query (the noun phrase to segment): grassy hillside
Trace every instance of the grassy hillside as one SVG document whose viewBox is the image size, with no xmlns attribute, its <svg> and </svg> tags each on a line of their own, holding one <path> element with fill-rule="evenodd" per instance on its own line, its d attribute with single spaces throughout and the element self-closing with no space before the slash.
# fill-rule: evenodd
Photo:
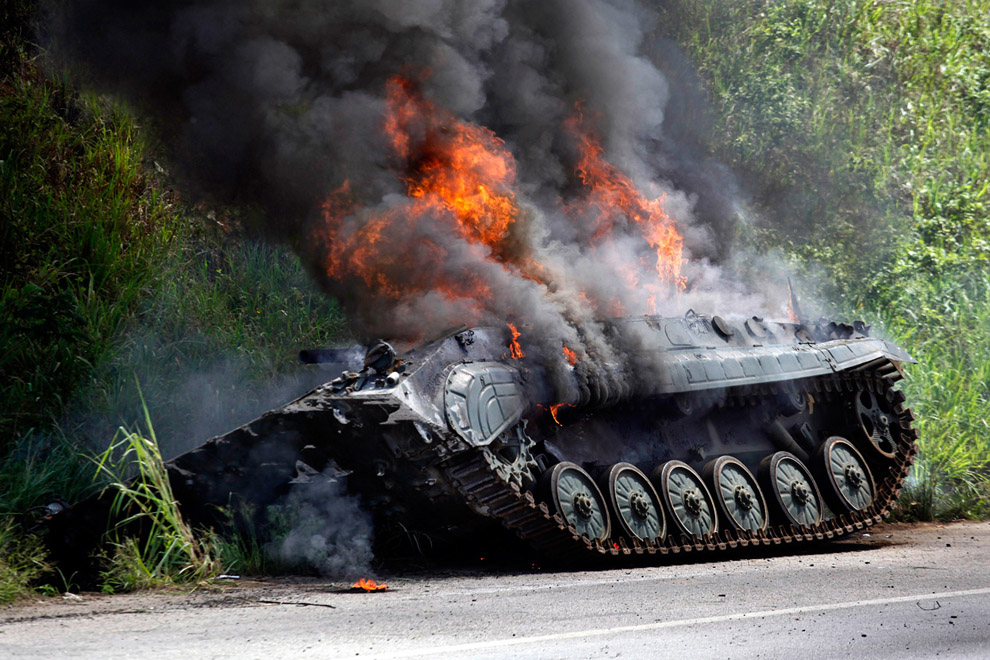
<svg viewBox="0 0 990 660">
<path fill-rule="evenodd" d="M 169 187 L 162 165 L 151 159 L 144 133 L 125 109 L 103 98 L 78 96 L 42 76 L 34 65 L 25 61 L 20 72 L 5 82 L 1 97 L 0 185 L 5 203 L 0 248 L 4 277 L 0 294 L 0 365 L 10 377 L 1 384 L 0 436 L 8 441 L 67 419 L 79 420 L 96 411 L 116 422 L 136 419 L 134 377 L 175 406 L 176 386 L 210 370 L 237 382 L 239 400 L 263 397 L 259 387 L 294 366 L 292 358 L 299 346 L 321 344 L 338 337 L 343 321 L 335 305 L 313 288 L 297 260 L 287 249 L 256 242 L 239 229 L 237 210 L 213 211 L 203 205 L 184 206 Z"/>
<path fill-rule="evenodd" d="M 153 143 L 154 133 L 116 100 L 80 93 L 42 71 L 41 59 L 23 40 L 33 3 L 5 4 L 0 91 L 0 392 L 0 600 L 23 588 L 21 577 L 37 574 L 36 548 L 21 540 L 22 514 L 59 496 L 72 501 L 93 487 L 94 466 L 83 457 L 105 447 L 121 423 L 135 429 L 142 415 L 137 383 L 145 393 L 165 453 L 176 453 L 302 391 L 310 384 L 299 379 L 295 355 L 300 347 L 324 345 L 342 339 L 343 319 L 335 303 L 315 289 L 291 250 L 256 240 L 243 227 L 250 211 L 205 202 L 187 203 L 174 191 L 161 152 Z"/>
<path fill-rule="evenodd" d="M 758 220 L 741 236 L 759 250 L 781 249 L 805 276 L 802 286 L 833 302 L 838 311 L 872 318 L 922 362 L 910 370 L 905 389 L 917 415 L 922 450 L 904 506 L 922 517 L 985 512 L 990 451 L 985 414 L 989 397 L 990 328 L 987 324 L 990 293 L 987 269 L 990 247 L 990 62 L 990 2 L 983 0 L 945 2 L 792 0 L 788 2 L 713 0 L 669 3 L 664 15 L 669 37 L 685 48 L 695 63 L 716 117 L 710 147 L 744 179 Z"/>
</svg>

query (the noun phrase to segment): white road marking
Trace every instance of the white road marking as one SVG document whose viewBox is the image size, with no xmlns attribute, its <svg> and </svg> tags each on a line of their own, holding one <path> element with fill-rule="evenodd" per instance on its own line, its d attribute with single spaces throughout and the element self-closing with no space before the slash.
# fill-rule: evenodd
<svg viewBox="0 0 990 660">
<path fill-rule="evenodd" d="M 990 588 L 975 589 L 947 592 L 920 594 L 886 598 L 804 606 L 772 610 L 731 614 L 617 627 L 584 630 L 526 637 L 516 637 L 461 644 L 406 650 L 395 650 L 370 658 L 409 658 L 442 654 L 492 650 L 519 645 L 529 645 L 555 641 L 606 636 L 623 633 L 648 631 L 730 621 L 813 613 L 911 602 L 990 594 Z"/>
</svg>

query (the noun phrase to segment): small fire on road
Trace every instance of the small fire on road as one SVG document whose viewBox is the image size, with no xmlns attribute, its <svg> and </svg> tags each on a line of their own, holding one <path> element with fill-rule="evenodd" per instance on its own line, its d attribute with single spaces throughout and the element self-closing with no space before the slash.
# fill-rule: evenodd
<svg viewBox="0 0 990 660">
<path fill-rule="evenodd" d="M 352 585 L 352 590 L 359 591 L 371 592 L 384 591 L 388 589 L 387 585 L 383 583 L 378 583 L 374 580 L 362 578 Z"/>
</svg>

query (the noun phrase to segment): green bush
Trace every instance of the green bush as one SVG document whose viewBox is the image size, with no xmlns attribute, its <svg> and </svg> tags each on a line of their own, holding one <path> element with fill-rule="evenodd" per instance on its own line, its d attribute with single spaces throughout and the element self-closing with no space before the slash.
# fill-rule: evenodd
<svg viewBox="0 0 990 660">
<path fill-rule="evenodd" d="M 924 519 L 986 514 L 986 497 L 990 490 L 990 432 L 985 413 L 990 403 L 990 275 L 981 273 L 964 282 L 946 277 L 926 281 L 915 280 L 910 290 L 903 292 L 904 298 L 894 302 L 886 323 L 889 332 L 912 350 L 920 364 L 909 369 L 904 389 L 917 418 L 920 453 L 913 468 L 902 504 L 915 516 Z"/>
<path fill-rule="evenodd" d="M 6 444 L 29 429 L 52 424 L 95 367 L 104 361 L 157 273 L 154 265 L 161 262 L 175 232 L 168 206 L 153 178 L 144 174 L 140 161 L 143 148 L 132 120 L 122 108 L 71 95 L 62 85 L 45 79 L 30 66 L 23 75 L 6 77 L 0 92 L 0 210 L 0 273 L 0 370 L 6 375 L 0 384 L 0 436 Z"/>
<path fill-rule="evenodd" d="M 0 604 L 5 604 L 29 595 L 34 582 L 50 569 L 45 561 L 45 553 L 38 539 L 32 536 L 25 536 L 17 526 L 9 520 L 0 521 Z"/>
</svg>

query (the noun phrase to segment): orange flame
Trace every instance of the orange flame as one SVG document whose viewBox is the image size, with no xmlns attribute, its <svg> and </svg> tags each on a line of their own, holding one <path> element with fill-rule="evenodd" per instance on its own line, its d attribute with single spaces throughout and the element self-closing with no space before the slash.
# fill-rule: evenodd
<svg viewBox="0 0 990 660">
<path fill-rule="evenodd" d="M 567 403 L 561 402 L 563 403 L 557 403 L 550 406 L 551 415 L 555 423 L 561 426 L 563 426 L 558 417 L 558 413 L 561 408 L 565 406 L 570 407 L 574 407 L 574 404 Z"/>
<path fill-rule="evenodd" d="M 630 221 L 639 228 L 642 236 L 653 249 L 656 256 L 654 267 L 662 285 L 686 288 L 686 278 L 681 273 L 683 262 L 683 239 L 664 209 L 665 194 L 651 200 L 639 192 L 631 180 L 615 166 L 605 160 L 601 143 L 584 127 L 580 105 L 577 113 L 567 120 L 565 126 L 576 141 L 580 155 L 576 168 L 577 174 L 587 189 L 584 204 L 570 207 L 572 211 L 592 211 L 596 220 L 596 227 L 591 239 L 592 244 L 596 244 L 613 233 L 622 224 Z M 633 268 L 620 274 L 631 286 L 654 288 L 649 282 L 641 282 L 637 269 Z M 656 294 L 651 291 L 654 306 Z"/>
<path fill-rule="evenodd" d="M 520 209 L 516 196 L 516 163 L 504 142 L 489 129 L 461 120 L 423 95 L 414 79 L 396 75 L 387 84 L 383 131 L 391 152 L 392 165 L 406 195 L 399 204 L 391 200 L 377 208 L 366 208 L 356 197 L 357 182 L 346 181 L 323 201 L 323 266 L 327 275 L 360 300 L 370 295 L 401 303 L 416 296 L 438 296 L 455 303 L 444 308 L 468 325 L 481 321 L 489 301 L 495 298 L 489 268 L 495 266 L 555 290 L 554 263 L 541 263 L 532 246 L 527 246 L 519 227 Z M 580 303 L 601 315 L 620 316 L 632 313 L 656 313 L 657 301 L 687 283 L 682 271 L 684 242 L 665 210 L 663 195 L 652 199 L 640 193 L 627 175 L 605 160 L 603 147 L 583 122 L 579 112 L 564 124 L 579 149 L 574 171 L 583 188 L 580 200 L 566 203 L 564 212 L 593 220 L 584 240 L 605 259 L 610 239 L 632 232 L 643 240 L 643 264 L 615 259 L 614 270 L 627 291 L 641 297 L 642 309 L 628 309 L 630 295 L 598 300 L 582 292 Z M 512 358 L 524 357 L 513 325 Z M 453 268 L 451 236 L 460 241 L 457 268 Z M 564 355 L 574 365 L 578 356 L 565 347 Z"/>
<path fill-rule="evenodd" d="M 575 351 L 568 348 L 565 343 L 563 346 L 563 353 L 568 362 L 571 366 L 575 366 L 579 359 Z"/>
<path fill-rule="evenodd" d="M 388 82 L 384 127 L 409 199 L 403 205 L 371 213 L 350 224 L 344 221 L 363 210 L 353 201 L 348 181 L 327 197 L 322 206 L 328 252 L 324 262 L 327 275 L 336 280 L 358 279 L 372 292 L 396 300 L 419 292 L 438 291 L 449 299 L 462 299 L 477 312 L 491 291 L 476 273 L 462 272 L 455 277 L 445 274 L 442 267 L 448 254 L 445 247 L 425 237 L 431 233 L 417 229 L 445 225 L 469 243 L 485 249 L 481 260 L 500 260 L 500 252 L 518 212 L 512 188 L 515 182 L 515 163 L 504 142 L 486 128 L 460 121 L 422 96 L 412 81 L 399 75 Z"/>
<path fill-rule="evenodd" d="M 510 355 L 512 359 L 521 359 L 525 357 L 525 354 L 521 348 L 518 340 L 521 335 L 517 328 L 514 324 L 508 323 L 506 325 L 508 326 L 512 334 L 512 338 L 510 342 Z"/>
<path fill-rule="evenodd" d="M 414 83 L 407 78 L 395 77 L 389 83 L 387 93 L 389 112 L 386 118 L 385 127 L 397 155 L 404 160 L 415 158 L 414 168 L 405 179 L 408 195 L 452 213 L 460 233 L 466 238 L 495 247 L 503 238 L 518 213 L 511 187 L 515 181 L 515 164 L 503 141 L 487 128 L 459 121 L 446 111 L 439 109 L 419 93 Z M 413 132 L 426 129 L 424 142 L 414 155 L 410 150 Z"/>
<path fill-rule="evenodd" d="M 361 589 L 367 592 L 378 591 L 383 591 L 388 589 L 387 585 L 383 583 L 378 583 L 374 580 L 370 579 L 362 578 L 352 585 L 352 589 Z"/>
</svg>

